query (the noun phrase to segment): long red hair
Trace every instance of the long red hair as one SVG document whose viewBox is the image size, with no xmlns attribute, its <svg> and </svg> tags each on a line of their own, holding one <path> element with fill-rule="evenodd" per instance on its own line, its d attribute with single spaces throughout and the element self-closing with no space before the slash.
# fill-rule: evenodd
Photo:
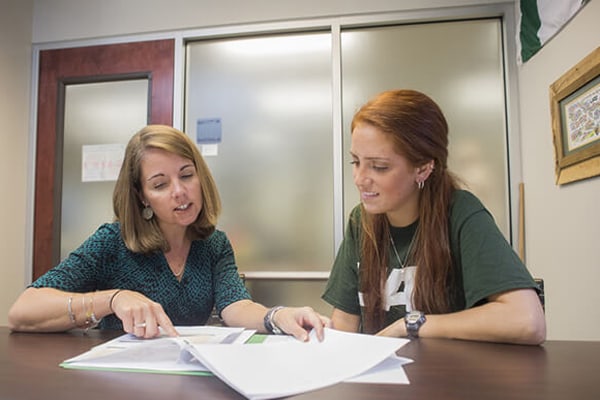
<svg viewBox="0 0 600 400">
<path fill-rule="evenodd" d="M 416 168 L 433 160 L 435 167 L 420 192 L 419 209 L 419 224 L 410 258 L 417 267 L 413 297 L 414 307 L 426 313 L 444 313 L 450 310 L 452 278 L 452 262 L 449 239 L 448 219 L 451 196 L 458 186 L 456 179 L 447 169 L 448 124 L 440 108 L 433 100 L 424 94 L 413 90 L 394 90 L 381 93 L 361 107 L 352 120 L 352 132 L 357 124 L 368 124 L 378 129 L 392 140 L 396 153 L 402 155 Z M 389 224 L 385 214 L 370 214 L 363 208 L 361 212 L 362 230 L 361 243 L 360 288 L 365 302 L 364 331 L 374 333 L 384 327 L 383 290 L 387 277 L 389 250 Z"/>
</svg>

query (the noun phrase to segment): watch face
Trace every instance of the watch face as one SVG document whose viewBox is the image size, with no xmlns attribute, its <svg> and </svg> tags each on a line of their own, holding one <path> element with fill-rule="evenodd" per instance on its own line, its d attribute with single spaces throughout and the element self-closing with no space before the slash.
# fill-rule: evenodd
<svg viewBox="0 0 600 400">
<path fill-rule="evenodd" d="M 412 311 L 405 316 L 405 320 L 406 326 L 407 336 L 412 339 L 415 339 L 419 337 L 418 333 L 421 326 L 425 321 L 425 314 L 419 311 Z"/>
<path fill-rule="evenodd" d="M 414 323 L 418 321 L 420 316 L 419 314 L 408 314 L 406 317 L 406 321 L 410 324 Z"/>
<path fill-rule="evenodd" d="M 410 312 L 406 317 L 406 321 L 409 323 L 414 323 L 418 321 L 420 319 L 421 315 L 420 313 L 416 313 Z"/>
</svg>

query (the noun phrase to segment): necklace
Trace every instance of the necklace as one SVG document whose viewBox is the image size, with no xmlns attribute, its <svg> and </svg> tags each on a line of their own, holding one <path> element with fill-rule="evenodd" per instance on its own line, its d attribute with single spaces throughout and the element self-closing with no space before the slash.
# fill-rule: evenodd
<svg viewBox="0 0 600 400">
<path fill-rule="evenodd" d="M 185 261 L 184 261 L 179 272 L 177 273 L 176 273 L 173 271 L 174 276 L 178 278 L 181 276 L 185 268 Z"/>
<path fill-rule="evenodd" d="M 179 278 L 183 273 L 185 269 L 186 263 L 187 258 L 182 261 L 183 262 L 177 263 L 167 260 L 167 263 L 173 274 L 176 278 Z M 176 265 L 180 265 L 180 267 L 179 272 L 175 272 L 174 269 L 171 268 L 171 266 L 175 266 Z"/>
<path fill-rule="evenodd" d="M 165 254 L 164 256 L 170 269 L 175 277 L 179 280 L 184 271 L 186 266 L 187 258 L 190 249 L 191 243 L 184 243 L 179 249 L 178 251 L 172 250 L 170 251 L 170 255 L 168 256 Z M 175 266 L 179 266 L 179 272 L 175 272 Z M 179 261 L 181 259 L 178 255 L 183 255 L 183 260 Z M 174 262 L 177 260 L 178 262 Z"/>
<path fill-rule="evenodd" d="M 391 232 L 389 232 L 389 236 L 391 244 L 395 254 L 395 256 L 402 270 L 403 269 L 404 269 L 408 260 L 414 241 L 416 235 L 414 233 L 411 239 L 411 241 L 408 247 L 405 258 L 403 263 L 402 261 L 398 254 L 394 240 L 391 234 Z"/>
</svg>

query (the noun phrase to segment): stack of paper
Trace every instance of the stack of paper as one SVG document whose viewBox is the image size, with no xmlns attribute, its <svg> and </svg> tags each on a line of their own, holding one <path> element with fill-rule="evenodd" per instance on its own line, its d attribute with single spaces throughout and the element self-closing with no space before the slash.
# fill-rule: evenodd
<svg viewBox="0 0 600 400">
<path fill-rule="evenodd" d="M 233 388 L 250 399 L 267 399 L 288 396 L 332 385 L 358 376 L 374 368 L 392 356 L 408 340 L 347 333 L 330 329 L 326 329 L 324 342 L 320 342 L 312 335 L 310 342 L 289 341 L 271 344 L 234 346 L 210 345 L 191 345 L 186 348 L 191 353 L 216 375 Z"/>
<path fill-rule="evenodd" d="M 211 373 L 204 365 L 194 360 L 186 360 L 187 351 L 182 351 L 180 343 L 173 338 L 165 335 L 154 339 L 142 339 L 130 334 L 126 334 L 95 347 L 80 355 L 64 361 L 60 366 L 70 369 L 98 369 L 118 371 L 152 372 L 205 375 Z M 190 343 L 197 344 L 217 343 L 230 344 L 244 344 L 255 332 L 238 328 L 199 326 L 192 327 L 176 327 L 181 336 L 177 339 L 184 339 Z"/>
<path fill-rule="evenodd" d="M 242 344 L 255 332 L 221 327 L 194 327 L 194 335 L 177 328 L 183 334 L 177 338 L 163 338 L 148 340 L 135 339 L 127 335 L 106 343 L 61 364 L 64 368 L 99 368 L 117 370 L 137 370 L 154 372 L 158 371 L 176 373 L 198 373 L 210 371 L 247 398 L 255 400 L 283 397 L 318 389 L 341 382 L 409 383 L 402 366 L 412 360 L 397 357 L 394 353 L 409 340 L 342 332 L 326 328 L 324 340 L 320 343 L 312 332 L 309 342 L 300 342 L 290 337 L 269 336 L 262 344 Z"/>
</svg>

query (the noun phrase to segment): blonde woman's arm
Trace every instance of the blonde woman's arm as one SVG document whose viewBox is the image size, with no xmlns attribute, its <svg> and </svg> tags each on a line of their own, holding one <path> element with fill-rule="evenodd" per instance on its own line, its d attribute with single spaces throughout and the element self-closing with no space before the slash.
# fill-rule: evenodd
<svg viewBox="0 0 600 400">
<path fill-rule="evenodd" d="M 65 331 L 75 328 L 85 328 L 93 326 L 106 316 L 114 313 L 122 321 L 124 330 L 139 337 L 150 338 L 160 334 L 159 326 L 167 334 L 173 336 L 177 335 L 176 331 L 161 305 L 149 299 L 140 293 L 126 290 L 115 289 L 83 293 L 66 292 L 52 288 L 37 288 L 29 287 L 21 294 L 9 311 L 8 318 L 9 328 L 14 331 L 33 332 L 56 332 Z"/>
</svg>

